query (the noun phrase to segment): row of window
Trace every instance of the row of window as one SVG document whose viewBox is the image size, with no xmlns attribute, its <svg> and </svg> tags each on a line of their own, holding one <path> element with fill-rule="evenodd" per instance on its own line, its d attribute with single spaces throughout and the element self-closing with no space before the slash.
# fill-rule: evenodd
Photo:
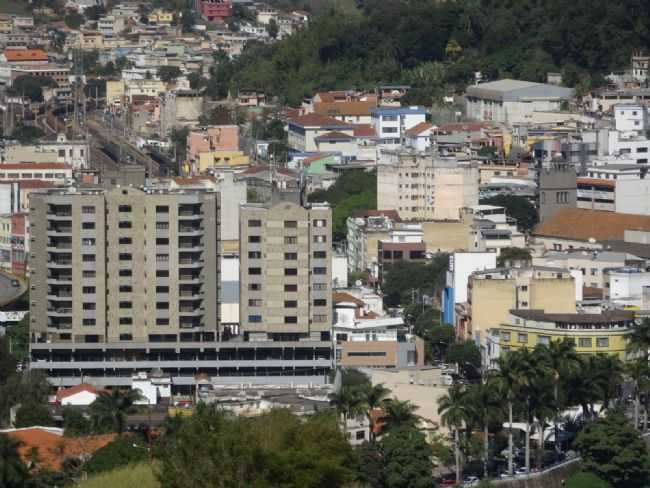
<svg viewBox="0 0 650 488">
<path fill-rule="evenodd" d="M 249 307 L 259 307 L 263 306 L 263 299 L 249 299 L 248 303 Z M 298 308 L 298 300 L 284 300 L 284 308 Z M 313 306 L 327 306 L 327 299 L 313 299 Z"/>
<path fill-rule="evenodd" d="M 262 315 L 248 315 L 248 323 L 262 323 Z M 298 316 L 284 316 L 284 324 L 298 324 Z M 323 323 L 327 321 L 327 315 L 314 315 L 311 322 L 318 323 Z"/>
<path fill-rule="evenodd" d="M 130 317 L 119 317 L 119 325 L 132 325 L 134 320 Z M 82 326 L 96 326 L 96 319 L 89 318 L 82 319 Z M 156 318 L 156 325 L 161 326 L 169 326 L 169 318 Z M 131 337 L 128 339 L 124 339 L 123 336 L 132 336 L 130 334 L 120 334 L 120 340 L 131 340 Z"/>
<path fill-rule="evenodd" d="M 248 291 L 262 291 L 262 283 L 248 283 Z M 284 284 L 284 292 L 298 292 L 298 284 Z M 313 290 L 327 290 L 327 283 L 315 283 L 311 286 Z"/>
<path fill-rule="evenodd" d="M 313 259 L 325 259 L 327 256 L 327 251 L 313 251 Z M 249 259 L 261 259 L 262 255 L 261 251 L 251 251 L 247 254 Z M 290 253 L 284 253 L 284 260 L 298 260 L 298 253 L 292 252 Z"/>
<path fill-rule="evenodd" d="M 132 211 L 131 205 L 122 204 L 124 205 L 118 205 L 118 212 L 123 213 L 128 213 Z M 93 206 L 82 206 L 82 214 L 95 214 L 96 208 Z M 156 206 L 156 213 L 161 213 L 165 214 L 169 213 L 169 206 Z"/>
<path fill-rule="evenodd" d="M 593 348 L 593 338 L 589 337 L 582 337 L 578 339 L 577 346 L 581 348 Z M 609 347 L 609 337 L 596 337 L 596 347 L 601 348 L 605 348 Z M 543 345 L 550 345 L 550 336 L 539 335 L 537 338 L 537 343 Z M 523 344 L 527 344 L 528 340 L 528 333 L 517 333 L 517 342 Z M 507 331 L 501 331 L 501 339 L 506 342 L 511 342 L 511 332 Z M 575 339 L 571 338 L 567 340 L 575 345 Z"/>
<path fill-rule="evenodd" d="M 298 276 L 298 268 L 284 268 L 284 276 Z M 256 267 L 248 267 L 248 275 L 262 275 L 262 268 Z M 318 275 L 323 275 L 327 274 L 327 267 L 313 267 L 313 274 Z"/>
<path fill-rule="evenodd" d="M 284 236 L 284 244 L 298 244 L 298 236 Z M 328 238 L 324 235 L 313 235 L 313 243 L 326 243 Z M 262 243 L 261 236 L 252 235 L 248 237 L 248 243 Z"/>
<path fill-rule="evenodd" d="M 326 219 L 313 219 L 313 227 L 326 227 L 327 223 Z M 262 227 L 262 221 L 258 219 L 249 219 L 248 222 L 248 227 Z M 294 229 L 298 227 L 297 221 L 289 220 L 284 220 L 284 228 L 289 228 Z"/>
</svg>

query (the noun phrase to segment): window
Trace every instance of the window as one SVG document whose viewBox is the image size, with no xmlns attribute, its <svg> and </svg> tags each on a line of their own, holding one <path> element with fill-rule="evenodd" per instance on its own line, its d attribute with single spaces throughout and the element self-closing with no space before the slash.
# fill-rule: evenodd
<svg viewBox="0 0 650 488">
<path fill-rule="evenodd" d="M 393 133 L 393 134 L 398 132 L 397 129 L 397 127 L 383 127 L 382 130 L 383 133 Z"/>
<path fill-rule="evenodd" d="M 327 268 L 325 267 L 317 267 L 313 268 L 313 273 L 316 275 L 323 275 L 327 274 Z"/>
<path fill-rule="evenodd" d="M 251 291 L 261 291 L 262 289 L 262 285 L 259 283 L 252 283 L 248 284 L 248 290 Z"/>
<path fill-rule="evenodd" d="M 167 254 L 157 254 L 156 257 L 156 262 L 159 263 L 165 263 L 169 261 L 169 255 Z"/>
<path fill-rule="evenodd" d="M 169 244 L 169 239 L 167 238 L 156 238 L 156 245 L 159 246 L 168 246 Z"/>
<path fill-rule="evenodd" d="M 260 315 L 249 315 L 248 318 L 248 322 L 251 323 L 261 323 L 262 321 L 262 316 Z"/>
<path fill-rule="evenodd" d="M 528 287 L 527 285 L 524 285 L 520 286 L 520 291 L 522 292 L 526 292 L 528 291 Z"/>
<path fill-rule="evenodd" d="M 249 268 L 248 269 L 248 274 L 251 275 L 261 275 L 261 268 L 257 267 L 251 267 Z"/>
<path fill-rule="evenodd" d="M 96 304 L 93 302 L 84 302 L 82 305 L 82 309 L 85 310 L 95 310 L 96 308 Z"/>
<path fill-rule="evenodd" d="M 84 318 L 82 321 L 82 325 L 85 326 L 93 326 L 96 324 L 96 320 L 92 318 Z"/>
<path fill-rule="evenodd" d="M 327 286 L 329 286 L 325 283 L 315 283 L 312 288 L 314 289 L 312 290 L 327 290 Z"/>
<path fill-rule="evenodd" d="M 86 286 L 82 287 L 82 293 L 87 294 L 93 294 L 96 292 L 96 288 L 93 286 Z"/>
<path fill-rule="evenodd" d="M 298 240 L 299 239 L 295 236 L 285 236 L 284 239 L 284 244 L 297 244 Z"/>
<path fill-rule="evenodd" d="M 590 268 L 590 274 L 591 276 L 595 276 L 597 275 L 598 269 L 596 268 Z"/>
<path fill-rule="evenodd" d="M 284 221 L 284 228 L 288 228 L 293 229 L 297 228 L 297 221 Z"/>
<path fill-rule="evenodd" d="M 284 287 L 284 291 L 287 292 L 297 292 L 297 285 L 295 284 L 285 284 Z"/>
<path fill-rule="evenodd" d="M 133 338 L 132 334 L 119 334 L 119 340 L 122 341 L 131 341 Z"/>
<path fill-rule="evenodd" d="M 284 275 L 287 276 L 297 276 L 297 268 L 285 268 L 284 271 Z"/>
<path fill-rule="evenodd" d="M 609 338 L 607 337 L 598 337 L 596 343 L 598 348 L 605 348 L 609 347 Z"/>
<path fill-rule="evenodd" d="M 579 338 L 578 343 L 578 347 L 585 348 L 591 348 L 592 346 L 592 338 L 586 338 L 582 337 L 584 338 Z"/>
<path fill-rule="evenodd" d="M 262 257 L 262 253 L 259 251 L 252 251 L 248 253 L 248 258 L 251 259 L 259 259 Z"/>
<path fill-rule="evenodd" d="M 169 302 L 156 302 L 156 309 L 159 310 L 168 310 L 169 308 Z"/>
<path fill-rule="evenodd" d="M 287 324 L 297 324 L 297 316 L 285 316 L 284 319 L 284 323 Z"/>
<path fill-rule="evenodd" d="M 248 306 L 251 307 L 259 307 L 263 306 L 263 300 L 261 299 L 249 299 L 248 302 Z"/>
<path fill-rule="evenodd" d="M 95 240 L 94 238 L 86 238 L 82 239 L 82 246 L 87 247 L 94 246 L 96 241 Z"/>
<path fill-rule="evenodd" d="M 313 304 L 315 306 L 327 306 L 327 300 L 325 299 L 314 299 Z"/>
<path fill-rule="evenodd" d="M 120 317 L 119 320 L 119 325 L 132 325 L 133 321 L 134 320 L 130 317 Z"/>
<path fill-rule="evenodd" d="M 97 273 L 93 270 L 84 270 L 82 273 L 82 277 L 85 278 L 95 278 L 96 274 Z"/>
<path fill-rule="evenodd" d="M 131 211 L 132 209 L 130 205 L 119 205 L 118 207 L 118 211 L 122 213 L 132 212 Z"/>
<path fill-rule="evenodd" d="M 355 433 L 356 440 L 364 440 L 365 438 L 365 431 L 361 430 L 360 430 Z"/>
<path fill-rule="evenodd" d="M 249 236 L 248 241 L 250 243 L 260 243 L 261 241 L 261 236 Z"/>
<path fill-rule="evenodd" d="M 132 238 L 128 237 L 121 237 L 118 239 L 118 243 L 121 245 L 128 245 L 132 244 Z"/>
<path fill-rule="evenodd" d="M 131 261 L 132 259 L 132 254 L 130 253 L 119 253 L 119 260 L 122 261 Z"/>
<path fill-rule="evenodd" d="M 168 230 L 169 228 L 169 223 L 167 222 L 156 222 L 156 230 Z"/>
<path fill-rule="evenodd" d="M 132 307 L 132 302 L 128 301 L 120 301 L 119 304 L 119 308 L 122 309 L 131 309 Z"/>
<path fill-rule="evenodd" d="M 95 214 L 95 207 L 93 206 L 82 206 L 82 214 Z"/>
<path fill-rule="evenodd" d="M 156 270 L 156 277 L 169 277 L 169 270 Z"/>
<path fill-rule="evenodd" d="M 164 294 L 169 293 L 169 287 L 167 286 L 156 286 L 156 293 L 159 293 Z"/>
<path fill-rule="evenodd" d="M 169 207 L 167 206 L 157 205 L 156 208 L 156 213 L 161 214 L 165 214 L 169 213 Z"/>
<path fill-rule="evenodd" d="M 314 315 L 313 318 L 313 322 L 316 323 L 323 323 L 327 321 L 327 315 Z"/>
<path fill-rule="evenodd" d="M 501 334 L 501 340 L 505 341 L 506 342 L 510 342 L 511 338 L 511 333 L 508 331 L 501 331 L 500 336 Z"/>
<path fill-rule="evenodd" d="M 327 241 L 327 239 L 325 235 L 317 235 L 313 236 L 313 242 L 316 243 L 326 243 Z"/>
<path fill-rule="evenodd" d="M 518 335 L 517 339 L 518 343 L 527 343 L 528 339 L 528 337 L 526 333 L 518 333 Z"/>
<path fill-rule="evenodd" d="M 386 356 L 386 352 L 376 351 L 358 351 L 354 352 L 348 352 L 347 355 L 349 357 L 384 357 Z"/>
<path fill-rule="evenodd" d="M 299 303 L 295 300 L 285 300 L 284 305 L 285 308 L 297 308 L 298 304 Z"/>
<path fill-rule="evenodd" d="M 327 255 L 327 252 L 325 251 L 314 251 L 313 254 L 313 258 L 316 259 L 325 259 Z"/>
<path fill-rule="evenodd" d="M 168 326 L 169 324 L 169 318 L 165 318 L 159 317 L 160 318 L 156 318 L 156 325 L 161 326 Z"/>
<path fill-rule="evenodd" d="M 296 254 L 298 253 L 285 253 L 284 255 L 284 259 L 287 260 L 297 260 L 298 255 Z"/>
<path fill-rule="evenodd" d="M 548 346 L 550 343 L 550 337 L 548 336 L 544 336 L 540 335 L 539 337 L 538 335 L 538 344 Z"/>
<path fill-rule="evenodd" d="M 132 292 L 132 286 L 128 285 L 120 285 L 119 288 L 119 292 L 122 293 L 128 293 Z"/>
<path fill-rule="evenodd" d="M 313 226 L 316 227 L 326 227 L 327 221 L 324 219 L 314 219 L 313 222 Z"/>
<path fill-rule="evenodd" d="M 248 227 L 261 227 L 261 220 L 255 219 L 251 219 L 253 220 L 248 220 Z"/>
<path fill-rule="evenodd" d="M 122 229 L 128 229 L 132 228 L 132 224 L 131 221 L 120 221 L 118 225 L 119 228 Z"/>
<path fill-rule="evenodd" d="M 91 230 L 95 229 L 95 223 L 93 222 L 82 222 L 82 229 L 85 230 Z"/>
<path fill-rule="evenodd" d="M 647 153 L 648 151 L 648 147 L 638 147 L 636 151 L 638 153 Z"/>
<path fill-rule="evenodd" d="M 85 262 L 95 262 L 95 255 L 91 254 L 84 254 L 82 257 L 82 261 Z"/>
</svg>

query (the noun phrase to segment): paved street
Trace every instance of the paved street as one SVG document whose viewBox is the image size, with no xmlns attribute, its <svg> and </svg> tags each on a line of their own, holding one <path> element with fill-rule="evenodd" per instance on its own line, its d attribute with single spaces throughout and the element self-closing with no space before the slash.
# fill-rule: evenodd
<svg viewBox="0 0 650 488">
<path fill-rule="evenodd" d="M 15 279 L 10 276 L 0 272 L 0 306 L 3 306 L 8 303 L 20 296 L 24 292 L 26 288 L 25 282 L 22 282 L 20 287 L 16 287 L 12 286 L 11 282 Z"/>
</svg>

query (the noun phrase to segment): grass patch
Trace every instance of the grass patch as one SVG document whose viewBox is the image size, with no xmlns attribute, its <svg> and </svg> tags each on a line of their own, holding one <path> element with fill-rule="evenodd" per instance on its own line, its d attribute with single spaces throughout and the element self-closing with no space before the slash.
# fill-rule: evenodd
<svg viewBox="0 0 650 488">
<path fill-rule="evenodd" d="M 0 13 L 7 14 L 29 14 L 28 4 L 28 0 L 0 0 Z"/>
<path fill-rule="evenodd" d="M 117 469 L 91 477 L 86 481 L 79 484 L 79 488 L 113 488 L 117 487 L 124 488 L 160 488 L 160 485 L 154 473 L 152 465 L 146 463 L 142 463 Z"/>
</svg>

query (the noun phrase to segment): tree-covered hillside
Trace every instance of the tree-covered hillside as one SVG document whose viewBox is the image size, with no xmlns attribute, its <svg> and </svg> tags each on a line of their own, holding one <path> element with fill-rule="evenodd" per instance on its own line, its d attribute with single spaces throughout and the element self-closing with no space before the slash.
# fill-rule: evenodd
<svg viewBox="0 0 650 488">
<path fill-rule="evenodd" d="M 234 65 L 234 83 L 236 87 L 259 89 L 294 104 L 318 89 L 370 88 L 379 83 L 407 83 L 416 88 L 412 95 L 416 101 L 438 96 L 471 81 L 474 71 L 481 71 L 490 79 L 507 76 L 543 82 L 547 71 L 561 71 L 569 85 L 582 84 L 585 88 L 601 82 L 602 76 L 612 70 L 627 67 L 632 51 L 650 47 L 650 3 L 645 0 L 572 0 L 467 0 L 447 1 L 425 0 L 357 0 L 358 8 L 319 8 L 308 29 L 273 45 L 251 45 Z"/>
</svg>

